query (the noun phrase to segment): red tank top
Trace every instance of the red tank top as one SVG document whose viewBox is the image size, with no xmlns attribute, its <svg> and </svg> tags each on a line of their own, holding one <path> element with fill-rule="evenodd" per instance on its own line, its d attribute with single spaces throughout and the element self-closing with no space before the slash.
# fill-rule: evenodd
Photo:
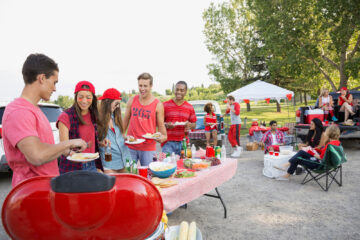
<svg viewBox="0 0 360 240">
<path fill-rule="evenodd" d="M 134 97 L 131 107 L 131 113 L 130 122 L 127 134 L 133 136 L 138 139 L 144 139 L 143 135 L 147 133 L 151 133 L 152 134 L 156 132 L 156 107 L 159 101 L 160 100 L 156 99 L 148 105 L 142 105 L 139 101 L 139 97 L 138 95 Z M 129 148 L 134 150 L 149 151 L 156 151 L 156 142 L 153 140 L 147 140 L 143 143 L 139 144 L 128 145 Z"/>
<path fill-rule="evenodd" d="M 217 121 L 216 115 L 213 112 L 212 115 L 208 114 L 206 114 L 205 118 L 205 122 L 208 123 L 216 123 Z M 215 129 L 217 129 L 217 126 L 215 125 L 211 126 L 205 126 L 205 130 L 208 131 Z"/>
<path fill-rule="evenodd" d="M 339 97 L 339 104 L 340 106 L 343 105 L 343 104 L 345 101 L 341 98 L 341 94 Z M 344 97 L 347 99 L 349 99 L 349 98 L 351 94 L 348 94 Z M 353 103 L 350 103 L 351 106 L 353 106 Z"/>
</svg>

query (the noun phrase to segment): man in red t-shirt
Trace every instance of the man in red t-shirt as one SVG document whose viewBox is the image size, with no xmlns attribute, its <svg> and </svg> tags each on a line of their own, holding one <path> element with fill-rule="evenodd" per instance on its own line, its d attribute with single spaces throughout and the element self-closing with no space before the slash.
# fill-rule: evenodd
<svg viewBox="0 0 360 240">
<path fill-rule="evenodd" d="M 182 144 L 181 146 L 181 141 L 183 140 L 185 132 L 196 127 L 196 117 L 195 112 L 193 106 L 183 99 L 187 92 L 187 83 L 184 81 L 179 81 L 175 86 L 175 98 L 170 100 L 163 103 L 164 107 L 165 119 L 165 124 L 167 131 L 167 142 L 162 145 L 162 152 L 170 153 L 174 152 L 176 154 L 180 155 Z"/>
<path fill-rule="evenodd" d="M 87 148 L 86 142 L 81 139 L 74 139 L 54 144 L 54 139 L 51 127 L 49 122 L 44 114 L 38 106 L 38 102 L 42 99 L 49 102 L 51 94 L 56 90 L 56 85 L 58 81 L 58 65 L 50 58 L 42 54 L 30 54 L 26 60 L 23 66 L 22 72 L 25 85 L 20 97 L 7 105 L 3 117 L 3 140 L 5 153 L 9 166 L 13 171 L 12 186 L 15 186 L 24 180 L 32 177 L 41 176 L 52 176 L 59 175 L 59 169 L 57 163 L 57 158 L 62 154 L 67 156 L 72 148 L 78 148 L 82 151 Z"/>
</svg>

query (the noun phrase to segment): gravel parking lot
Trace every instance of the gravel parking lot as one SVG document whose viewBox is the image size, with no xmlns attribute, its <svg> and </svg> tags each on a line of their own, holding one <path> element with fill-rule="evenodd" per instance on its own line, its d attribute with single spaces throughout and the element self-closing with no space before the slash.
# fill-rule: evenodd
<svg viewBox="0 0 360 240">
<path fill-rule="evenodd" d="M 278 181 L 262 176 L 263 160 L 263 155 L 261 151 L 244 151 L 238 162 L 237 174 L 229 181 L 218 188 L 226 204 L 228 211 L 228 219 L 223 219 L 223 209 L 219 200 L 207 197 L 201 197 L 189 203 L 187 209 L 180 208 L 174 211 L 169 218 L 169 225 L 176 225 L 185 220 L 190 222 L 195 220 L 203 235 L 204 239 L 307 239 L 360 239 L 360 190 L 359 186 L 360 178 L 360 160 L 358 156 L 360 152 L 360 143 L 352 141 L 343 142 L 348 160 L 343 167 L 343 186 L 339 187 L 334 183 L 328 192 L 324 192 L 316 183 L 300 184 L 305 174 L 292 177 L 290 181 Z M 2 203 L 10 189 L 11 174 L 1 174 L 0 179 L 0 195 Z M 2 227 L 1 229 L 0 239 L 8 239 Z"/>
</svg>

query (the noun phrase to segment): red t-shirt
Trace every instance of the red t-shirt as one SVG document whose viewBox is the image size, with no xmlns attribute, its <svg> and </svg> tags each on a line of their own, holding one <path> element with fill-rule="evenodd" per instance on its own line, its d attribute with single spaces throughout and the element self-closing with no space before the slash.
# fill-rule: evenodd
<svg viewBox="0 0 360 240">
<path fill-rule="evenodd" d="M 342 105 L 346 102 L 342 99 L 341 94 L 338 99 L 339 99 L 339 101 L 338 105 L 342 106 Z M 351 94 L 348 94 L 344 97 L 348 100 Z M 350 103 L 351 106 L 353 106 L 353 103 Z"/>
<path fill-rule="evenodd" d="M 194 124 L 197 120 L 195 112 L 193 106 L 186 101 L 185 100 L 183 104 L 179 105 L 176 104 L 173 99 L 170 100 L 163 103 L 164 107 L 164 118 L 166 123 L 185 122 L 188 121 Z M 177 126 L 171 129 L 167 129 L 167 141 L 182 141 L 184 137 L 185 126 Z"/>
<path fill-rule="evenodd" d="M 217 121 L 216 114 L 212 113 L 210 116 L 210 114 L 206 114 L 205 118 L 205 122 L 208 123 L 216 123 Z M 205 126 L 205 131 L 209 131 L 215 129 L 217 129 L 217 127 L 215 124 L 211 126 Z"/>
<path fill-rule="evenodd" d="M 12 103 L 8 104 L 5 110 L 2 121 L 3 133 L 3 138 L 4 148 L 7 160 L 10 167 L 13 171 L 12 184 L 13 187 L 22 181 L 35 176 L 54 176 L 59 175 L 59 168 L 56 159 L 40 166 L 36 166 L 27 161 L 23 153 L 17 148 L 17 144 L 23 139 L 27 137 L 34 136 L 39 138 L 42 143 L 54 144 L 54 138 L 49 121 L 39 107 L 35 106 L 23 98 L 17 98 Z"/>
<path fill-rule="evenodd" d="M 79 123 L 79 130 L 80 138 L 87 142 L 91 141 L 91 147 L 84 150 L 83 152 L 86 153 L 94 153 L 95 151 L 95 130 L 91 120 L 91 116 L 90 111 L 87 115 L 82 115 L 84 122 L 85 120 L 86 125 L 83 125 Z M 68 114 L 64 112 L 59 116 L 58 121 L 62 122 L 69 130 L 71 126 Z"/>
</svg>

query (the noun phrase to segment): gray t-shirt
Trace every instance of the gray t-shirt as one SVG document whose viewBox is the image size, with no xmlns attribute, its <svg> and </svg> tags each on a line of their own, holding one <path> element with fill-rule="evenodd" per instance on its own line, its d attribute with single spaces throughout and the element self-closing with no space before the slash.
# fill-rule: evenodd
<svg viewBox="0 0 360 240">
<path fill-rule="evenodd" d="M 237 124 L 241 124 L 241 120 L 240 115 L 241 114 L 237 115 L 233 112 L 235 108 L 237 108 L 238 108 L 240 112 L 240 107 L 239 103 L 235 102 L 230 106 L 231 112 L 230 110 L 231 124 L 233 125 Z M 236 105 L 236 107 L 234 106 Z"/>
</svg>

